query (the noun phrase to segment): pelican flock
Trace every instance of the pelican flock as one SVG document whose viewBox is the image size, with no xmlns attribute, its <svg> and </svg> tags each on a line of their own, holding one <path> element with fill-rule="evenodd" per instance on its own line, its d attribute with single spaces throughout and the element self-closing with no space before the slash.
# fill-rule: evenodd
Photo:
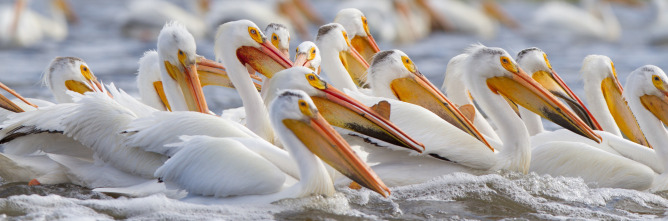
<svg viewBox="0 0 668 221">
<path fill-rule="evenodd" d="M 55 57 L 44 71 L 43 81 L 56 102 L 24 97 L 0 83 L 0 87 L 18 99 L 0 96 L 0 177 L 7 182 L 26 182 L 30 185 L 73 183 L 102 192 L 138 196 L 158 194 L 188 202 L 206 204 L 270 203 L 284 199 L 317 195 L 332 196 L 343 188 L 361 189 L 391 199 L 392 187 L 423 183 L 450 173 L 491 174 L 506 171 L 521 174 L 533 173 L 579 178 L 596 186 L 656 192 L 668 190 L 668 130 L 668 77 L 658 66 L 644 65 L 630 73 L 623 88 L 611 57 L 595 54 L 583 58 L 580 72 L 586 98 L 581 100 L 552 67 L 547 52 L 533 46 L 522 50 L 514 57 L 504 49 L 477 44 L 466 45 L 443 68 L 445 75 L 440 89 L 424 76 L 408 51 L 381 48 L 372 34 L 378 34 L 383 41 L 412 42 L 429 35 L 432 28 L 469 34 L 485 40 L 496 36 L 498 22 L 514 29 L 520 26 L 492 0 L 468 4 L 455 1 L 410 1 L 349 3 L 333 17 L 333 23 L 326 24 L 306 0 L 285 0 L 272 5 L 253 2 L 221 2 L 217 7 L 206 1 L 194 1 L 190 12 L 174 4 L 157 0 L 134 3 L 120 21 L 123 34 L 147 41 L 156 40 L 155 48 L 145 52 L 138 62 L 136 82 L 139 97 L 134 97 L 112 83 L 102 84 L 82 57 Z M 67 18 L 74 18 L 68 3 L 63 0 L 51 0 L 51 19 L 29 10 L 24 0 L 17 0 L 15 4 L 0 8 L 0 47 L 32 46 L 46 36 L 58 41 L 67 37 Z M 610 7 L 611 0 L 585 0 L 586 11 L 563 2 L 543 4 L 532 19 L 533 25 L 548 28 L 567 27 L 573 35 L 606 42 L 617 41 L 621 34 L 619 23 Z M 210 109 L 203 89 L 207 86 L 221 86 L 237 92 L 243 106 L 224 110 Z M 212 39 L 214 59 L 198 54 L 197 42 Z M 545 130 L 543 120 L 547 120 L 563 129 Z M 303 41 L 291 52 L 291 34 Z M 308 24 L 319 24 L 316 35 L 310 34 Z M 378 19 L 379 14 L 392 14 L 392 19 Z M 654 1 L 663 11 L 664 2 Z"/>
</svg>

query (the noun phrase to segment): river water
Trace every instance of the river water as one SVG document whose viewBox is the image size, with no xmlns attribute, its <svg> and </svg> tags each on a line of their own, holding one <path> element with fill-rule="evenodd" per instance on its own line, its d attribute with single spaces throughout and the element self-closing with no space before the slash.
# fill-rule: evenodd
<svg viewBox="0 0 668 221">
<path fill-rule="evenodd" d="M 378 219 L 496 219 L 509 218 L 538 219 L 648 219 L 666 218 L 668 209 L 668 192 L 654 193 L 622 189 L 600 188 L 579 178 L 552 177 L 544 175 L 501 172 L 497 174 L 477 176 L 460 173 L 439 177 L 422 184 L 391 188 L 393 194 L 387 199 L 367 190 L 352 190 L 345 187 L 337 188 L 339 193 L 332 197 L 316 196 L 298 199 L 286 199 L 267 205 L 200 205 L 182 202 L 159 195 L 137 198 L 131 198 L 106 195 L 73 185 L 49 185 L 29 187 L 24 183 L 6 183 L 0 186 L 0 217 L 8 219 L 170 219 L 334 219 L 355 220 Z M 620 42 L 612 43 L 565 38 L 557 30 L 546 30 L 542 37 L 529 37 L 526 33 L 535 28 L 530 25 L 532 14 L 539 6 L 540 2 L 526 1 L 501 2 L 508 12 L 524 26 L 519 32 L 501 28 L 498 36 L 492 39 L 480 39 L 467 35 L 447 33 L 434 33 L 425 39 L 412 44 L 397 45 L 389 42 L 378 42 L 382 49 L 397 48 L 407 53 L 434 84 L 441 85 L 447 61 L 470 45 L 479 42 L 489 46 L 501 47 L 514 54 L 527 47 L 539 47 L 547 53 L 553 67 L 578 96 L 583 96 L 582 82 L 579 71 L 583 58 L 589 54 L 603 54 L 611 57 L 615 64 L 621 84 L 632 70 L 648 63 L 667 69 L 668 47 L 649 45 L 647 30 L 655 15 L 651 7 L 629 8 L 615 6 L 614 10 L 623 28 L 623 33 Z M 25 96 L 53 100 L 50 94 L 40 83 L 41 74 L 54 56 L 76 56 L 84 59 L 102 83 L 113 83 L 136 96 L 135 77 L 137 62 L 145 50 L 155 49 L 155 42 L 143 42 L 121 36 L 119 21 L 129 1 L 71 0 L 81 22 L 69 28 L 69 36 L 62 42 L 46 42 L 29 48 L 0 50 L 0 80 Z M 227 89 L 205 88 L 211 109 L 219 112 L 225 108 L 241 106 L 241 102 L 234 91 Z M 314 1 L 315 8 L 330 22 L 338 9 L 336 2 Z M 213 59 L 213 42 L 208 38 L 198 39 L 198 53 Z M 47 7 L 39 0 L 31 3 L 42 12 Z M 298 38 L 293 36 L 292 49 L 298 44 Z M 546 124 L 549 129 L 557 128 L 552 124 Z M 317 27 L 312 26 L 313 34 Z"/>
</svg>

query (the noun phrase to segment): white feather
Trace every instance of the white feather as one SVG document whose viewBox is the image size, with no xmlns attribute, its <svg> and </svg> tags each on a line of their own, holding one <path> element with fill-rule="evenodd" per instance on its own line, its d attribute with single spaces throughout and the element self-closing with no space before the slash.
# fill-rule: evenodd
<svg viewBox="0 0 668 221">
<path fill-rule="evenodd" d="M 277 192 L 281 189 L 286 176 L 275 166 L 261 156 L 251 151 L 237 141 L 227 138 L 217 138 L 202 136 L 186 137 L 183 143 L 178 143 L 182 150 L 177 153 L 155 172 L 155 177 L 160 177 L 164 180 L 175 182 L 191 194 L 197 194 L 206 196 L 225 197 L 237 195 L 266 194 Z"/>
</svg>

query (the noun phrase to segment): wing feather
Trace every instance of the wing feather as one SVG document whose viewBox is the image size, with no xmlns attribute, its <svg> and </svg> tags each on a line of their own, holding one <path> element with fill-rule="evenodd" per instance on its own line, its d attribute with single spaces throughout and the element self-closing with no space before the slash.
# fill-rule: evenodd
<svg viewBox="0 0 668 221">
<path fill-rule="evenodd" d="M 185 136 L 184 141 L 175 145 L 182 146 L 182 150 L 178 152 L 168 160 L 156 171 L 155 175 L 165 181 L 174 182 L 191 194 L 220 197 L 244 195 L 269 194 L 280 191 L 286 178 L 284 174 L 274 165 L 236 140 L 225 138 L 216 138 L 204 136 Z"/>
</svg>

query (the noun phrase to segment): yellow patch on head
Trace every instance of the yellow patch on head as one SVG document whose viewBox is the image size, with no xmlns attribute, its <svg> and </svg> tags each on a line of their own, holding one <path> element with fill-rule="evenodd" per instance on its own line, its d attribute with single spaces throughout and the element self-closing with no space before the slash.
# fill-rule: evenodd
<svg viewBox="0 0 668 221">
<path fill-rule="evenodd" d="M 257 28 L 253 27 L 248 27 L 249 36 L 258 43 L 263 43 L 264 41 L 262 37 L 261 33 Z"/>
<path fill-rule="evenodd" d="M 347 37 L 347 33 L 346 31 L 342 31 L 342 34 L 347 44 L 350 46 L 350 42 L 348 36 Z"/>
<path fill-rule="evenodd" d="M 506 56 L 501 56 L 500 59 L 500 61 L 503 67 L 507 70 L 512 73 L 518 73 L 519 71 L 517 65 L 510 61 L 512 60 Z"/>
<path fill-rule="evenodd" d="M 186 57 L 187 59 L 186 53 L 179 49 L 178 52 L 177 57 L 180 63 L 185 66 L 186 62 Z"/>
<path fill-rule="evenodd" d="M 551 65 L 548 59 L 546 54 L 544 52 L 543 54 L 544 60 L 546 64 L 549 69 L 552 69 Z"/>
<path fill-rule="evenodd" d="M 653 75 L 652 78 L 652 82 L 655 87 L 663 92 L 668 91 L 668 85 L 657 75 Z"/>
<path fill-rule="evenodd" d="M 305 100 L 301 99 L 297 102 L 299 103 L 299 108 L 302 113 L 303 114 L 309 117 L 314 117 L 315 115 L 315 114 L 312 110 L 310 106 Z"/>
<path fill-rule="evenodd" d="M 87 66 L 82 64 L 81 66 L 80 64 L 80 69 L 81 73 L 84 77 L 85 79 L 89 80 L 93 80 L 94 78 L 90 70 Z"/>
<path fill-rule="evenodd" d="M 277 48 L 279 48 L 279 39 L 276 33 L 273 33 L 272 36 L 271 41 L 273 45 Z"/>
<path fill-rule="evenodd" d="M 365 32 L 366 32 L 366 34 L 370 36 L 370 32 L 368 27 L 368 23 L 366 17 L 364 16 L 362 16 L 361 19 L 363 23 L 363 27 Z"/>
<path fill-rule="evenodd" d="M 323 90 L 327 88 L 327 86 L 326 82 L 322 81 L 315 73 L 309 73 L 311 74 L 306 74 L 305 76 L 308 81 L 310 85 L 318 89 Z"/>
<path fill-rule="evenodd" d="M 310 52 L 308 56 L 307 60 L 312 60 L 314 59 L 316 54 L 316 50 L 315 47 L 311 47 L 310 50 Z"/>
<path fill-rule="evenodd" d="M 413 73 L 415 73 L 417 70 L 417 68 L 410 58 L 407 57 L 407 56 L 403 56 L 401 57 L 403 65 L 407 68 L 406 69 Z"/>
</svg>

